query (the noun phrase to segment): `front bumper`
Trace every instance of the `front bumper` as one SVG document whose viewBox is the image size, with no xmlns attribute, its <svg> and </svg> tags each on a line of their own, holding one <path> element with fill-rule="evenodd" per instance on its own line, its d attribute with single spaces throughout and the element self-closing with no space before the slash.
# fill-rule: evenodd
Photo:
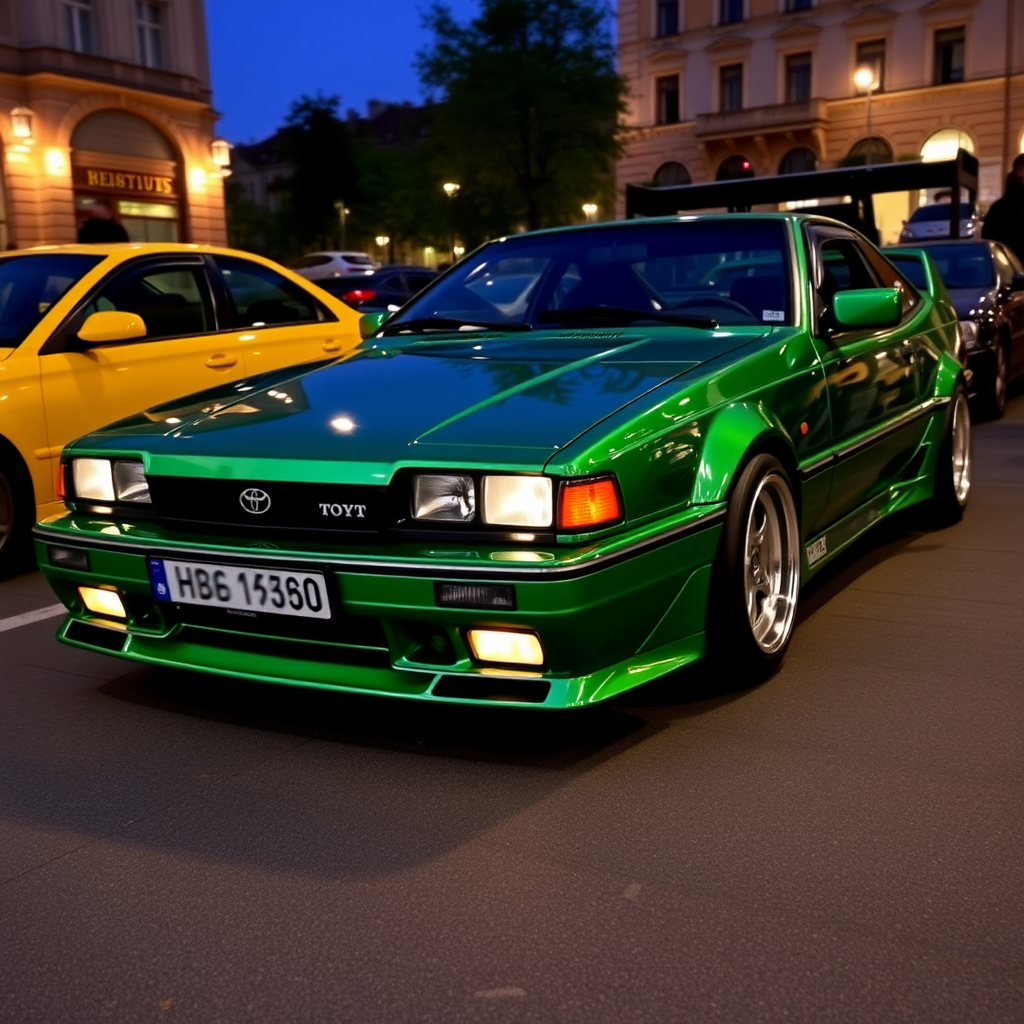
<svg viewBox="0 0 1024 1024">
<path fill-rule="evenodd" d="M 588 546 L 544 552 L 482 548 L 425 549 L 417 546 L 339 551 L 309 548 L 273 549 L 250 542 L 172 534 L 153 524 L 113 523 L 70 514 L 36 527 L 36 546 L 40 567 L 69 612 L 57 635 L 65 643 L 145 663 L 222 674 L 251 680 L 436 701 L 524 704 L 562 708 L 592 704 L 702 658 L 707 591 L 725 508 L 694 509 L 656 530 Z M 157 601 L 153 595 L 146 561 L 154 557 L 324 572 L 335 614 L 322 626 L 272 614 L 240 625 L 215 611 Z M 480 664 L 473 658 L 466 636 L 470 628 L 525 630 L 537 633 L 546 656 L 537 670 Z M 515 610 L 440 607 L 435 582 L 498 583 L 515 588 Z M 121 594 L 128 618 L 120 623 L 88 612 L 79 599 L 79 586 L 114 588 Z M 85 552 L 88 569 L 53 564 L 52 547 Z"/>
</svg>

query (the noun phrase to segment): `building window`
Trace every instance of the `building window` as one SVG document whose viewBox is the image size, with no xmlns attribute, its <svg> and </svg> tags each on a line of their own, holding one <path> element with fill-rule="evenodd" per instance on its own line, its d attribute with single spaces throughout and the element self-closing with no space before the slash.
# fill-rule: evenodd
<svg viewBox="0 0 1024 1024">
<path fill-rule="evenodd" d="M 654 184 L 658 186 L 674 186 L 690 184 L 692 180 L 689 172 L 685 165 L 676 161 L 670 161 L 659 166 L 653 178 Z"/>
<path fill-rule="evenodd" d="M 140 61 L 144 66 L 152 68 L 164 68 L 162 29 L 162 8 L 159 4 L 137 0 L 136 9 L 137 31 Z"/>
<path fill-rule="evenodd" d="M 719 166 L 716 176 L 716 180 L 721 181 L 754 178 L 754 173 L 751 161 L 743 155 L 738 154 L 729 157 Z"/>
<path fill-rule="evenodd" d="M 874 74 L 874 79 L 878 84 L 874 91 L 879 93 L 885 90 L 885 40 L 878 39 L 857 43 L 855 70 L 864 67 L 870 68 Z"/>
<path fill-rule="evenodd" d="M 720 69 L 720 112 L 726 112 L 737 111 L 743 109 L 743 64 L 735 64 L 724 66 Z"/>
<path fill-rule="evenodd" d="M 785 94 L 787 103 L 803 103 L 809 101 L 811 97 L 811 53 L 801 53 L 787 56 L 785 62 Z"/>
<path fill-rule="evenodd" d="M 656 36 L 661 37 L 670 36 L 678 34 L 679 28 L 679 5 L 678 0 L 657 0 L 657 17 Z"/>
<path fill-rule="evenodd" d="M 671 124 L 678 123 L 680 119 L 680 98 L 679 75 L 661 76 L 656 81 L 656 100 L 657 104 L 656 117 L 656 124 Z"/>
<path fill-rule="evenodd" d="M 784 12 L 788 13 L 792 12 L 810 10 L 813 6 L 812 0 L 785 0 Z"/>
<path fill-rule="evenodd" d="M 780 163 L 778 174 L 783 175 L 813 172 L 817 170 L 817 157 L 813 151 L 805 147 L 798 147 L 787 152 Z"/>
<path fill-rule="evenodd" d="M 961 82 L 964 77 L 965 29 L 961 27 L 937 31 L 935 35 L 934 64 L 934 84 L 945 84 Z"/>
<path fill-rule="evenodd" d="M 66 36 L 69 48 L 77 52 L 91 54 L 95 52 L 93 38 L 91 0 L 65 0 L 64 7 Z"/>
<path fill-rule="evenodd" d="M 742 21 L 744 17 L 744 0 L 719 0 L 720 24 L 730 24 Z"/>
</svg>

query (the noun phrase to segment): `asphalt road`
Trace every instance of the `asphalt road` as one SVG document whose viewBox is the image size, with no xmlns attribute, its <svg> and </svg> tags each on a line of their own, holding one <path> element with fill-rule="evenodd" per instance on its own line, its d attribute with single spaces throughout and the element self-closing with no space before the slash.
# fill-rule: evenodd
<svg viewBox="0 0 1024 1024">
<path fill-rule="evenodd" d="M 913 518 L 877 533 L 803 597 L 801 620 L 783 670 L 760 688 L 714 697 L 715 681 L 696 671 L 584 714 L 424 707 L 156 672 L 56 645 L 53 619 L 19 625 L 13 617 L 54 603 L 38 573 L 0 582 L 0 1020 L 3 1024 L 407 1022 L 746 1022 L 1024 1024 L 1024 588 L 1024 399 L 1016 398 L 1003 421 L 977 428 L 974 499 L 963 523 L 941 532 L 917 532 Z"/>
</svg>

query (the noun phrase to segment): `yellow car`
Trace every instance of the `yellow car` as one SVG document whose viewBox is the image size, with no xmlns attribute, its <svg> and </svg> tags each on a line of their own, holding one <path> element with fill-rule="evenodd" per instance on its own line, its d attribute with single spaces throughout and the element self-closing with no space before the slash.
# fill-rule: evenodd
<svg viewBox="0 0 1024 1024">
<path fill-rule="evenodd" d="M 174 398 L 268 370 L 337 356 L 359 345 L 358 314 L 336 298 L 287 269 L 255 255 L 201 244 L 122 244 L 43 247 L 0 256 L 0 573 L 28 551 L 31 522 L 64 508 L 57 498 L 58 458 L 65 443 L 104 424 Z"/>
</svg>

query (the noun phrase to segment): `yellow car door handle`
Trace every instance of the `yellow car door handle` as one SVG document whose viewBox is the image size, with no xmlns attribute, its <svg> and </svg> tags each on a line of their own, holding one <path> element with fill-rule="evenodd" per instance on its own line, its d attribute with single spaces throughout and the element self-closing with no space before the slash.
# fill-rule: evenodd
<svg viewBox="0 0 1024 1024">
<path fill-rule="evenodd" d="M 322 346 L 323 350 L 327 352 L 335 352 L 340 350 L 340 346 L 338 342 L 330 339 L 323 341 Z"/>
<path fill-rule="evenodd" d="M 216 354 L 207 359 L 206 364 L 207 367 L 216 369 L 233 367 L 238 363 L 238 357 L 224 354 Z"/>
</svg>

